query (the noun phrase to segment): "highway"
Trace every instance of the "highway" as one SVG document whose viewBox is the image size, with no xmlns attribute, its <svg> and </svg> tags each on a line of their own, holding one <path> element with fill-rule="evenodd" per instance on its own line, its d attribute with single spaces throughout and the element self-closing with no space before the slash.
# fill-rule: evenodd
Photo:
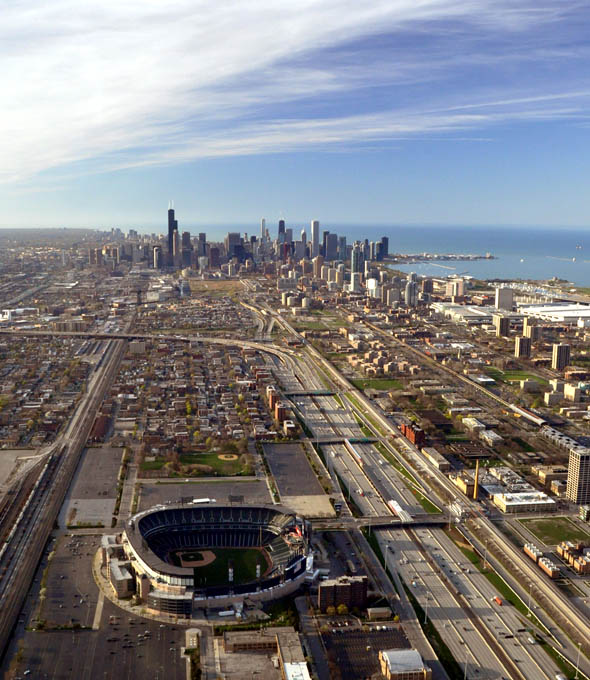
<svg viewBox="0 0 590 680">
<path fill-rule="evenodd" d="M 375 406 L 359 392 L 328 362 L 314 349 L 306 345 L 310 356 L 301 363 L 296 362 L 297 354 L 292 351 L 267 344 L 201 336 L 186 337 L 170 336 L 170 340 L 198 341 L 252 347 L 271 354 L 287 363 L 289 370 L 284 371 L 293 375 L 283 386 L 284 391 L 295 391 L 302 388 L 317 390 L 326 388 L 318 376 L 318 372 L 313 370 L 313 361 L 318 362 L 333 379 L 346 390 L 354 394 L 364 409 L 386 432 L 395 434 L 398 442 L 403 442 L 405 456 L 411 458 L 414 467 L 425 472 L 437 484 L 437 488 L 443 488 L 451 499 L 458 495 L 448 479 L 426 463 L 419 453 L 399 436 L 398 432 Z M 302 397 L 300 405 L 296 404 L 308 426 L 316 436 L 341 436 L 345 434 L 363 436 L 358 425 L 356 430 L 354 425 L 341 411 L 336 401 L 329 397 Z M 334 450 L 334 456 L 329 455 L 329 459 L 342 462 L 342 472 L 350 476 L 350 489 L 354 481 L 362 491 L 354 501 L 366 516 L 386 514 L 381 490 L 376 489 L 375 483 L 354 461 L 347 448 Z M 555 585 L 542 582 L 540 588 L 561 612 L 563 618 L 569 616 L 574 626 L 580 621 L 582 635 L 586 634 L 585 641 L 590 639 L 586 632 L 590 630 L 586 617 L 581 617 L 562 594 L 556 591 Z M 479 517 L 478 522 L 485 531 L 494 534 L 498 543 L 522 569 L 525 574 L 533 572 L 533 567 L 517 550 L 509 545 L 506 540 L 493 525 L 483 517 Z M 456 621 L 448 619 L 449 628 L 436 626 L 444 640 L 451 640 L 450 635 L 457 636 Z M 122 334 L 116 337 L 134 338 L 139 337 L 166 340 L 165 336 L 157 336 L 130 334 Z M 385 491 L 397 489 L 400 499 L 404 499 L 398 479 L 390 479 L 391 487 Z M 512 677 L 520 677 L 512 668 L 509 673 L 499 662 L 494 672 L 507 673 Z M 82 335 L 86 337 L 102 337 L 102 334 L 82 334 L 69 333 L 63 335 Z M 389 444 L 387 448 L 399 458 L 400 453 Z M 333 416 L 339 423 L 331 425 L 328 419 Z M 477 505 L 469 503 L 476 514 L 479 510 Z M 280 318 L 279 322 L 284 327 L 291 328 Z M 370 456 L 379 457 L 379 453 L 375 450 Z M 520 663 L 529 663 L 524 656 Z M 492 620 L 490 633 L 495 628 Z M 395 540 L 394 535 L 390 533 L 390 540 Z M 36 333 L 40 334 L 61 335 L 53 333 Z M 536 572 L 531 578 L 538 579 Z M 474 677 L 480 677 L 474 670 Z M 540 650 L 541 658 L 546 657 Z M 418 541 L 416 549 L 421 549 Z M 402 457 L 399 462 L 405 462 Z M 279 364 L 275 362 L 278 370 Z"/>
</svg>

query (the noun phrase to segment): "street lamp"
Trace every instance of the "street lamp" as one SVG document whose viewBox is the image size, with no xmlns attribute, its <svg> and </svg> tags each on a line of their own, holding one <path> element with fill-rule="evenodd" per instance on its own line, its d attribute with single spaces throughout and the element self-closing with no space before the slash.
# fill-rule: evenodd
<svg viewBox="0 0 590 680">
<path fill-rule="evenodd" d="M 484 563 L 484 569 L 486 569 L 487 559 L 488 545 L 488 541 L 486 538 L 485 542 L 485 546 Z"/>
<path fill-rule="evenodd" d="M 578 652 L 576 666 L 576 671 L 575 680 L 578 680 L 579 674 L 579 665 L 581 648 L 581 644 L 579 641 L 578 646 Z"/>
<path fill-rule="evenodd" d="M 425 616 L 424 620 L 424 624 L 428 623 L 427 622 L 428 616 L 428 609 L 429 597 L 429 593 L 427 593 L 426 598 Z"/>
<path fill-rule="evenodd" d="M 532 581 L 529 585 L 529 589 L 528 608 L 528 617 L 530 618 L 532 613 L 531 610 L 531 597 L 533 584 Z"/>
</svg>

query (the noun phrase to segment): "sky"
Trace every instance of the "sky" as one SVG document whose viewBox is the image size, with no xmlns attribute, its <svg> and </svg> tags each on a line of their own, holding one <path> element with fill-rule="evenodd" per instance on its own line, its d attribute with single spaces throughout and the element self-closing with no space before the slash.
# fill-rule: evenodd
<svg viewBox="0 0 590 680">
<path fill-rule="evenodd" d="M 257 224 L 263 215 L 270 225 L 282 217 L 294 226 L 316 217 L 323 223 L 386 224 L 587 226 L 590 221 L 590 3 L 573 0 L 313 0 L 285 1 L 123 0 L 86 3 L 70 0 L 5 0 L 0 25 L 0 198 L 2 227 L 130 227 L 154 231 L 165 229 L 167 204 L 173 199 L 181 228 L 211 224 Z"/>
</svg>

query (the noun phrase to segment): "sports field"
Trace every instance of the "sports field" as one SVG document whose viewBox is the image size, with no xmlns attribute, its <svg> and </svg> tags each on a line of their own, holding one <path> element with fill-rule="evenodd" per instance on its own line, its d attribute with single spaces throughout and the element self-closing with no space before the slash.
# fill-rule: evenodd
<svg viewBox="0 0 590 680">
<path fill-rule="evenodd" d="M 184 551 L 176 553 L 175 557 L 185 565 L 194 567 L 195 586 L 212 586 L 223 585 L 228 582 L 228 570 L 229 562 L 233 560 L 234 578 L 235 585 L 256 580 L 256 566 L 259 562 L 261 566 L 261 575 L 265 574 L 271 566 L 270 560 L 265 550 L 256 548 L 215 548 Z M 194 562 L 203 562 L 202 566 L 194 566 Z M 210 555 L 214 556 L 212 560 L 207 559 Z"/>
</svg>

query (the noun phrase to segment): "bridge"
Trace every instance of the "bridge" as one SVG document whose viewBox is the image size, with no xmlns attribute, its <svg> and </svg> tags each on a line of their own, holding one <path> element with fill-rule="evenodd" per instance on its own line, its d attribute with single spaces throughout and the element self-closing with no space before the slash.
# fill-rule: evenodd
<svg viewBox="0 0 590 680">
<path fill-rule="evenodd" d="M 289 398 L 298 397 L 302 397 L 331 396 L 335 396 L 336 392 L 328 390 L 308 390 L 285 392 L 284 396 Z"/>
<path fill-rule="evenodd" d="M 346 530 L 362 528 L 383 529 L 403 529 L 419 527 L 440 527 L 448 524 L 448 518 L 442 515 L 425 513 L 412 516 L 412 521 L 402 521 L 397 517 L 393 515 L 379 516 L 354 517 L 346 516 L 331 518 L 311 518 L 312 526 L 314 530 Z"/>
</svg>

